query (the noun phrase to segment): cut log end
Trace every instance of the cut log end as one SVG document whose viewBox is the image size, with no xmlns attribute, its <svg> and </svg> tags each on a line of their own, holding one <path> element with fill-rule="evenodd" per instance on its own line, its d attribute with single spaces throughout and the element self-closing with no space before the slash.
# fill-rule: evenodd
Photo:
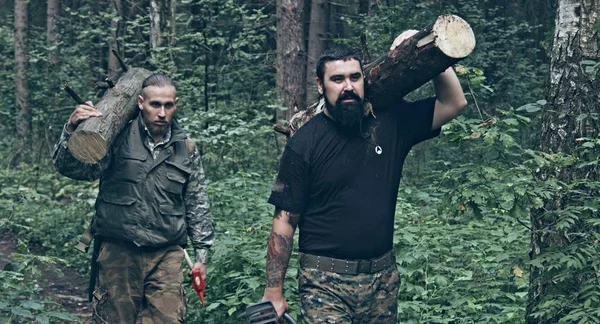
<svg viewBox="0 0 600 324">
<path fill-rule="evenodd" d="M 106 156 L 107 152 L 107 144 L 105 139 L 99 134 L 95 132 L 85 131 L 81 130 L 73 133 L 68 142 L 68 148 L 72 155 L 79 161 L 89 164 L 96 164 Z"/>
<path fill-rule="evenodd" d="M 465 58 L 474 50 L 476 42 L 474 34 L 470 26 L 466 21 L 459 17 L 454 15 L 446 15 L 438 18 L 433 27 L 432 32 L 435 36 L 435 44 L 443 53 L 449 57 L 459 59 Z"/>
</svg>

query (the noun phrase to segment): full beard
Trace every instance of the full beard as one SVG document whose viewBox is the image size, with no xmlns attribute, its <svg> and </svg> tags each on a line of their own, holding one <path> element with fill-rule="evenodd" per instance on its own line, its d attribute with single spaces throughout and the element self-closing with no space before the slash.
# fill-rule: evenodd
<svg viewBox="0 0 600 324">
<path fill-rule="evenodd" d="M 364 116 L 364 103 L 361 98 L 354 94 L 350 94 L 348 95 L 341 95 L 336 101 L 335 105 L 331 105 L 326 99 L 326 105 L 327 109 L 333 118 L 337 123 L 343 127 L 348 128 L 354 128 L 358 127 L 360 123 Z M 341 102 L 344 100 L 352 97 L 355 101 L 348 103 Z"/>
</svg>

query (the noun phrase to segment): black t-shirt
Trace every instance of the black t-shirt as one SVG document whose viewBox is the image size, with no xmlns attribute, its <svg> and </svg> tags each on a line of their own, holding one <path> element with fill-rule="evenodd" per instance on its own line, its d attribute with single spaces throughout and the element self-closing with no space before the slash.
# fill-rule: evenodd
<svg viewBox="0 0 600 324">
<path fill-rule="evenodd" d="M 282 157 L 278 176 L 268 201 L 277 207 L 290 212 L 300 214 L 299 231 L 299 252 L 344 259 L 367 259 L 380 256 L 393 248 L 393 226 L 397 196 L 404 160 L 413 145 L 438 135 L 440 130 L 431 131 L 435 97 L 411 103 L 403 103 L 385 110 L 377 109 L 375 118 L 371 117 L 365 119 L 361 131 L 344 129 L 323 113 L 317 115 L 304 125 L 289 139 Z"/>
</svg>

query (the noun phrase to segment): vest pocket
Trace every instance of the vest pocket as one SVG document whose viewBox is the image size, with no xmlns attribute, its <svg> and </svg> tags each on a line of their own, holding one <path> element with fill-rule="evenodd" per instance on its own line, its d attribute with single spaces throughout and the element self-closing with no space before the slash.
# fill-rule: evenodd
<svg viewBox="0 0 600 324">
<path fill-rule="evenodd" d="M 136 202 L 135 198 L 127 196 L 116 195 L 110 194 L 105 194 L 103 195 L 102 195 L 101 199 L 105 202 L 112 204 L 124 206 L 128 206 L 132 205 Z"/>
<path fill-rule="evenodd" d="M 183 191 L 183 187 L 186 181 L 186 179 L 182 176 L 178 174 L 172 173 L 167 173 L 167 178 L 168 180 L 165 186 L 165 190 L 172 193 L 177 194 L 181 194 Z"/>
<path fill-rule="evenodd" d="M 160 205 L 159 208 L 159 212 L 164 215 L 167 216 L 183 216 L 185 213 L 185 208 L 182 206 L 161 205 Z"/>
</svg>

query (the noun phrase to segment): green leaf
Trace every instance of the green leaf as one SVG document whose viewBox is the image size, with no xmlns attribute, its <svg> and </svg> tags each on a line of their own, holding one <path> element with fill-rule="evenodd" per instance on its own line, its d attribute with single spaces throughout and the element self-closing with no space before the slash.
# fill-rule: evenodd
<svg viewBox="0 0 600 324">
<path fill-rule="evenodd" d="M 68 321 L 73 321 L 77 319 L 76 317 L 70 314 L 62 312 L 50 312 L 46 315 L 60 319 Z"/>
<path fill-rule="evenodd" d="M 234 313 L 235 313 L 237 309 L 236 307 L 232 307 L 228 309 L 228 315 L 230 316 Z"/>
<path fill-rule="evenodd" d="M 29 318 L 33 318 L 33 316 L 31 312 L 29 310 L 21 308 L 22 307 L 12 307 L 11 309 L 11 313 L 15 314 L 15 315 Z"/>
<path fill-rule="evenodd" d="M 37 315 L 36 317 L 36 321 L 39 323 L 44 324 L 49 324 L 49 316 L 45 315 Z"/>
<path fill-rule="evenodd" d="M 42 310 L 44 307 L 45 306 L 41 304 L 33 301 L 23 301 L 21 304 L 22 307 L 35 310 Z"/>
<path fill-rule="evenodd" d="M 222 304 L 219 303 L 212 303 L 206 307 L 206 311 L 211 311 L 217 308 Z"/>
</svg>

